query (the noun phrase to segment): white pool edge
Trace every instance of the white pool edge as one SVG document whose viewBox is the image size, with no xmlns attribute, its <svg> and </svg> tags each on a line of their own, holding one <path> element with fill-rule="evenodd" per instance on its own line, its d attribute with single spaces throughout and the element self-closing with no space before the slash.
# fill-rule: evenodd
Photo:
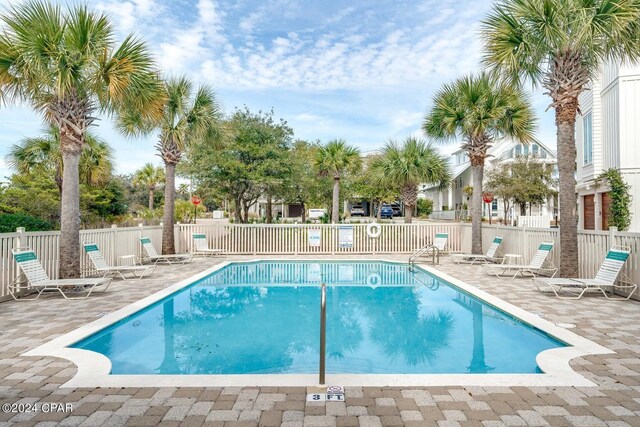
<svg viewBox="0 0 640 427">
<path fill-rule="evenodd" d="M 597 385 L 573 370 L 570 365 L 571 359 L 589 355 L 610 354 L 614 352 L 579 335 L 561 327 L 451 276 L 427 265 L 419 264 L 420 268 L 520 320 L 571 346 L 547 350 L 538 354 L 536 360 L 543 374 L 330 374 L 326 374 L 326 383 L 347 386 L 388 386 L 392 387 L 419 386 L 563 386 L 586 387 Z M 22 356 L 37 356 L 56 357 L 72 361 L 78 368 L 76 375 L 60 387 L 65 388 L 90 387 L 204 387 L 243 386 L 312 386 L 318 384 L 318 376 L 314 374 L 223 375 L 110 375 L 111 363 L 107 357 L 95 352 L 67 347 L 155 303 L 189 285 L 231 264 L 265 261 L 268 257 L 243 261 L 226 261 L 168 287 L 22 354 Z M 346 261 L 406 263 L 381 259 L 350 259 Z M 277 259 L 281 261 L 299 261 L 299 259 Z M 330 262 L 340 262 L 336 258 Z"/>
</svg>

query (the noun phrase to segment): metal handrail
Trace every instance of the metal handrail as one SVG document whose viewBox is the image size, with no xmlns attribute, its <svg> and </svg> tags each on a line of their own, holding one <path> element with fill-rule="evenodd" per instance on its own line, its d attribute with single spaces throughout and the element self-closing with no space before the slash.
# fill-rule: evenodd
<svg viewBox="0 0 640 427">
<path fill-rule="evenodd" d="M 322 282 L 321 291 L 321 297 L 320 330 L 320 334 L 319 369 L 319 384 L 324 386 L 325 382 L 325 367 L 326 345 L 326 284 Z"/>
<path fill-rule="evenodd" d="M 417 259 L 422 255 L 431 249 L 433 250 L 432 258 L 433 264 L 439 264 L 439 250 L 436 246 L 429 244 L 419 249 L 412 254 L 409 258 L 408 263 L 413 265 Z"/>
</svg>

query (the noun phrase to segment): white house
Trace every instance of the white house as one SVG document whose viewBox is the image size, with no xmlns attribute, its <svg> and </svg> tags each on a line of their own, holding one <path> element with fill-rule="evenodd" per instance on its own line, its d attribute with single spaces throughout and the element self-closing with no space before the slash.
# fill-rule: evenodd
<svg viewBox="0 0 640 427">
<path fill-rule="evenodd" d="M 471 198 L 464 191 L 465 187 L 473 185 L 470 162 L 464 150 L 458 149 L 451 154 L 450 161 L 450 169 L 452 173 L 452 181 L 450 187 L 442 190 L 435 187 L 423 187 L 423 195 L 434 202 L 432 219 L 459 219 L 466 211 Z M 535 155 L 539 161 L 552 165 L 557 165 L 556 154 L 542 143 L 533 143 L 529 145 L 523 145 L 508 139 L 504 139 L 495 143 L 489 150 L 489 156 L 485 164 L 485 180 L 486 173 L 499 164 L 513 162 L 517 156 Z M 483 216 L 489 218 L 489 212 L 492 219 L 505 219 L 502 200 L 495 198 L 490 207 L 485 203 Z M 555 212 L 552 203 L 547 203 L 532 208 L 531 215 L 553 217 Z M 519 207 L 511 207 L 505 220 L 514 220 L 519 214 Z"/>
<path fill-rule="evenodd" d="M 577 183 L 579 222 L 579 229 L 600 230 L 608 229 L 609 207 L 610 202 L 609 189 L 604 183 L 596 184 L 596 179 L 602 172 L 611 168 L 618 169 L 625 181 L 631 186 L 632 201 L 632 221 L 629 231 L 640 232 L 640 65 L 607 63 L 592 83 L 590 89 L 582 94 L 579 100 L 582 115 L 578 115 L 576 127 L 577 165 Z"/>
</svg>

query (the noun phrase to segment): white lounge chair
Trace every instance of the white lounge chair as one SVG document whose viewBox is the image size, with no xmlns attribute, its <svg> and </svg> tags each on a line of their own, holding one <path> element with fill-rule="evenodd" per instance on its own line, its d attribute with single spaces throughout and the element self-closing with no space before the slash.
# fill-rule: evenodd
<svg viewBox="0 0 640 427">
<path fill-rule="evenodd" d="M 201 233 L 194 233 L 193 236 L 195 249 L 191 252 L 195 255 L 202 255 L 206 256 L 208 255 L 212 256 L 217 255 L 221 255 L 225 253 L 225 251 L 221 249 L 217 249 L 209 248 L 207 240 L 206 235 Z"/>
<path fill-rule="evenodd" d="M 189 253 L 178 254 L 160 255 L 156 250 L 152 243 L 150 238 L 146 237 L 141 237 L 140 241 L 147 255 L 146 259 L 147 259 L 151 262 L 156 264 L 160 262 L 164 262 L 169 264 L 178 263 L 186 263 L 191 262 L 193 258 L 193 254 Z"/>
<path fill-rule="evenodd" d="M 629 277 L 621 271 L 630 253 L 630 248 L 623 246 L 613 246 L 607 254 L 599 270 L 594 279 L 572 278 L 556 278 L 536 279 L 536 287 L 542 292 L 548 293 L 553 292 L 558 298 L 565 299 L 579 299 L 586 293 L 602 293 L 608 300 L 628 300 L 634 293 L 637 289 L 637 284 L 632 283 Z M 607 289 L 613 296 L 615 289 L 621 289 L 629 292 L 628 297 L 609 297 L 607 294 Z M 575 294 L 575 296 L 563 296 L 559 294 L 564 291 Z M 621 280 L 617 280 L 620 275 L 624 276 Z"/>
<path fill-rule="evenodd" d="M 88 297 L 96 287 L 106 285 L 102 291 L 106 291 L 111 282 L 111 278 L 60 279 L 54 280 L 50 279 L 38 259 L 34 251 L 27 247 L 12 248 L 12 253 L 15 260 L 22 272 L 8 288 L 10 295 L 16 300 L 18 300 L 17 292 L 34 290 L 38 295 L 34 298 L 20 298 L 20 300 L 37 300 L 44 291 L 59 291 L 65 299 L 83 299 Z M 80 297 L 69 297 L 66 292 L 76 292 L 79 290 L 87 294 Z M 25 285 L 21 283 L 23 276 L 26 278 L 27 284 Z"/>
<path fill-rule="evenodd" d="M 503 263 L 505 258 L 499 249 L 503 240 L 503 236 L 496 236 L 485 255 L 480 254 L 480 255 L 465 253 L 451 253 L 451 258 L 456 264 L 465 263 L 475 264 L 476 262 L 481 263 Z"/>
<path fill-rule="evenodd" d="M 144 266 L 141 265 L 137 266 L 112 266 L 108 265 L 103 255 L 96 244 L 92 242 L 85 242 L 83 245 L 85 251 L 89 257 L 98 273 L 101 274 L 105 277 L 110 274 L 119 275 L 123 280 L 127 280 L 123 273 L 128 273 L 137 278 L 141 278 L 148 273 L 150 274 L 156 269 L 156 264 Z"/>
<path fill-rule="evenodd" d="M 481 264 L 487 274 L 494 275 L 498 277 L 508 273 L 509 274 L 513 273 L 514 278 L 519 274 L 526 277 L 526 273 L 535 276 L 544 274 L 554 277 L 558 270 L 550 259 L 549 257 L 554 245 L 554 241 L 547 241 L 540 244 L 537 251 L 528 265 L 506 264 Z"/>
</svg>

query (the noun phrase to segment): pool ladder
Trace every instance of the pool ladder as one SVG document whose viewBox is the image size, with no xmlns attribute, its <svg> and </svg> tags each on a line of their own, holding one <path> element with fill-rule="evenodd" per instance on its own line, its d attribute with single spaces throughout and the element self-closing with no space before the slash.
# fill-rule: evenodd
<svg viewBox="0 0 640 427">
<path fill-rule="evenodd" d="M 434 265 L 439 265 L 440 253 L 439 249 L 433 245 L 429 244 L 415 251 L 409 258 L 408 262 L 410 265 L 414 265 L 417 259 L 418 259 L 422 256 L 427 253 L 431 250 L 432 252 L 432 261 Z"/>
</svg>

